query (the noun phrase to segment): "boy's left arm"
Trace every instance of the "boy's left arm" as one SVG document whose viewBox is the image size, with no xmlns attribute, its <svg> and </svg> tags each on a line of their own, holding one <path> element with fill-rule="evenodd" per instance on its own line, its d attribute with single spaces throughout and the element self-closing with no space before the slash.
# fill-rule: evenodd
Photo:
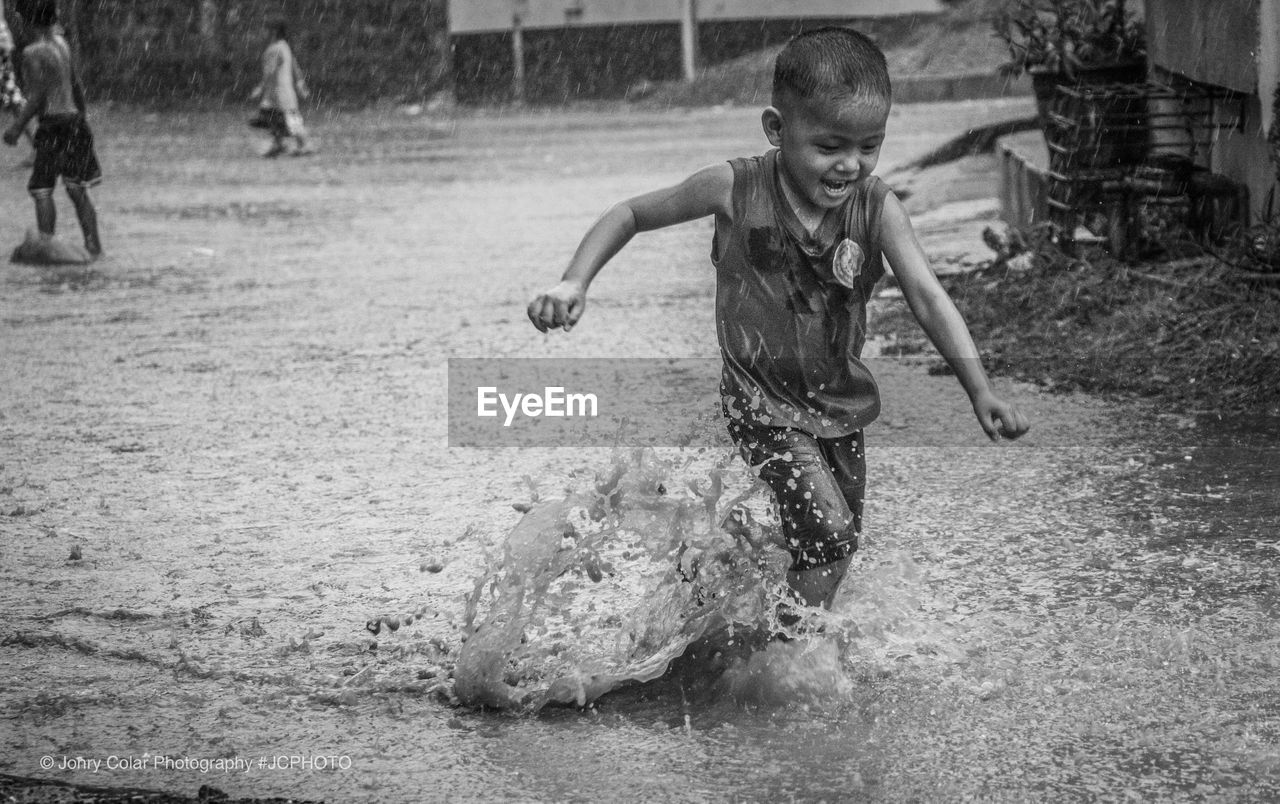
<svg viewBox="0 0 1280 804">
<path fill-rule="evenodd" d="M 1014 405 L 1000 398 L 992 391 L 978 352 L 962 316 L 931 269 L 915 234 L 908 215 L 900 200 L 891 192 L 886 197 L 880 225 L 880 241 L 898 284 L 913 314 L 937 349 L 952 369 L 968 396 L 981 426 L 991 439 L 1019 437 L 1029 429 L 1029 421 Z"/>
</svg>

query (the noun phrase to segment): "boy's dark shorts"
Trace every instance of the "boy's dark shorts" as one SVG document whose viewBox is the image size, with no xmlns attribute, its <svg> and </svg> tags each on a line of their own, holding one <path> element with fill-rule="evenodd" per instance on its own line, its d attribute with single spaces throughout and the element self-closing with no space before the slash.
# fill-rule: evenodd
<svg viewBox="0 0 1280 804">
<path fill-rule="evenodd" d="M 27 189 L 34 195 L 53 193 L 58 178 L 62 177 L 67 188 L 89 188 L 101 182 L 102 174 L 94 149 L 92 133 L 82 114 L 68 115 L 49 115 L 41 118 L 34 139 L 36 152 L 33 169 Z"/>
<path fill-rule="evenodd" d="M 819 438 L 799 430 L 752 424 L 730 417 L 727 428 L 744 458 L 773 490 L 779 510 L 785 544 L 793 559 L 791 570 L 808 570 L 843 560 L 857 550 L 862 521 L 866 471 L 863 431 L 832 439 Z"/>
</svg>

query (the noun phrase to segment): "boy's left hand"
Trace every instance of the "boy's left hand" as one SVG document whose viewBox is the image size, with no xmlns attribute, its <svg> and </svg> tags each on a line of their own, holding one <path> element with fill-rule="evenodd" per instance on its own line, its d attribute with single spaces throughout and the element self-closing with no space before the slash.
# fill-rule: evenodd
<svg viewBox="0 0 1280 804">
<path fill-rule="evenodd" d="M 1026 433 L 1030 428 L 1029 420 L 1012 403 L 1008 403 L 988 392 L 974 400 L 973 407 L 981 426 L 992 441 L 997 441 L 1002 437 L 1008 439 L 1015 439 Z"/>
</svg>

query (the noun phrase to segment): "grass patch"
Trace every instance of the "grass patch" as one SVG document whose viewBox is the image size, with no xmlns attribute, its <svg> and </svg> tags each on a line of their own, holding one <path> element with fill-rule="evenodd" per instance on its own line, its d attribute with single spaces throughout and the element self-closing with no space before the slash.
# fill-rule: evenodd
<svg viewBox="0 0 1280 804">
<path fill-rule="evenodd" d="M 1002 253 L 977 271 L 941 279 L 970 326 L 990 371 L 1058 390 L 1142 395 L 1193 412 L 1280 413 L 1280 276 L 1266 260 L 1232 258 L 1248 251 L 1229 246 L 1219 253 L 1164 262 L 1130 264 L 1105 256 L 1076 259 L 1056 251 L 1046 238 L 1011 232 L 1011 238 L 987 237 Z M 932 349 L 904 303 L 894 299 L 878 309 L 873 329 L 890 337 L 896 354 L 919 354 Z M 1245 244 L 1257 242 L 1256 233 L 1241 236 Z"/>
</svg>

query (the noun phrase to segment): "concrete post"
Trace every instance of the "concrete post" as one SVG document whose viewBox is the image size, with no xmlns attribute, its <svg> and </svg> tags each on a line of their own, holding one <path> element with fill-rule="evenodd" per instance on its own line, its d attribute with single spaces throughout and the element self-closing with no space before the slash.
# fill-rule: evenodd
<svg viewBox="0 0 1280 804">
<path fill-rule="evenodd" d="M 523 104 L 526 99 L 526 87 L 524 47 L 522 27 L 521 0 L 516 0 L 512 20 L 512 53 L 513 61 L 512 94 L 516 103 Z"/>
<path fill-rule="evenodd" d="M 683 73 L 685 82 L 691 82 L 695 80 L 697 75 L 698 49 L 697 44 L 697 0 L 681 0 L 681 30 Z"/>
</svg>

